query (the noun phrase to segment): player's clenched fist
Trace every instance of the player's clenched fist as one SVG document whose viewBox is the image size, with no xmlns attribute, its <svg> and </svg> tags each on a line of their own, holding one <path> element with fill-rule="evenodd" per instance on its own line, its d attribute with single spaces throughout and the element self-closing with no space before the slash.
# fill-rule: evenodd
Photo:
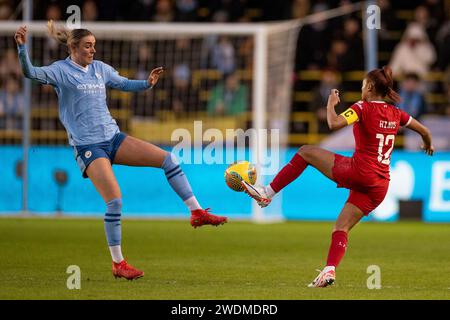
<svg viewBox="0 0 450 320">
<path fill-rule="evenodd" d="M 328 106 L 331 107 L 335 107 L 339 102 L 340 104 L 339 91 L 336 89 L 332 89 L 330 94 L 328 98 Z"/>
<path fill-rule="evenodd" d="M 25 44 L 26 40 L 27 27 L 25 26 L 21 26 L 16 32 L 14 37 L 17 44 L 20 45 Z"/>
</svg>

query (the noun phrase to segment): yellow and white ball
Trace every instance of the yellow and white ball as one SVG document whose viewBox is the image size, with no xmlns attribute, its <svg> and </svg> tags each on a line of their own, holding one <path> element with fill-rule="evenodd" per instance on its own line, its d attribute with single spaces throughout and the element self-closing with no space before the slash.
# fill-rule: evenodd
<svg viewBox="0 0 450 320">
<path fill-rule="evenodd" d="M 250 184 L 254 185 L 256 181 L 257 177 L 256 168 L 250 162 L 246 161 L 236 161 L 227 168 L 225 172 L 225 180 L 227 185 L 233 190 L 242 193 L 243 189 L 241 185 L 241 181 L 243 180 Z"/>
</svg>

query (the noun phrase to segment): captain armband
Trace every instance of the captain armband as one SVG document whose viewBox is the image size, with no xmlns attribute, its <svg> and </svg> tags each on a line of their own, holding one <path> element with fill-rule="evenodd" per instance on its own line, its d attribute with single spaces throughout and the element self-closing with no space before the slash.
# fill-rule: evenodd
<svg viewBox="0 0 450 320">
<path fill-rule="evenodd" d="M 348 109 L 341 113 L 340 115 L 341 115 L 346 119 L 347 123 L 347 125 L 349 125 L 359 120 L 357 113 L 351 108 L 348 108 Z"/>
</svg>

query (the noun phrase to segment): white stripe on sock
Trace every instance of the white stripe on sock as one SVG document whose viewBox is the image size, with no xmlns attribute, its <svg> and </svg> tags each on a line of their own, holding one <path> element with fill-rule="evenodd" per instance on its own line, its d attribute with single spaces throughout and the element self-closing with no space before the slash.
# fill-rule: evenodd
<svg viewBox="0 0 450 320">
<path fill-rule="evenodd" d="M 121 249 L 121 245 L 118 245 L 114 246 L 109 246 L 110 254 L 111 252 L 112 260 L 116 263 L 118 263 L 124 260 Z"/>
<path fill-rule="evenodd" d="M 195 210 L 202 209 L 195 196 L 193 196 L 184 201 L 184 202 L 189 209 L 191 211 Z"/>
</svg>

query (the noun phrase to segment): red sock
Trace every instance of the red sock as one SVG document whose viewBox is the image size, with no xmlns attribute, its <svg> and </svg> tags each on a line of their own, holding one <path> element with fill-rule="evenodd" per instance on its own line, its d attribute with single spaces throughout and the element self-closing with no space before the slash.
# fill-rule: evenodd
<svg viewBox="0 0 450 320">
<path fill-rule="evenodd" d="M 282 189 L 293 181 L 304 171 L 308 164 L 303 158 L 303 157 L 296 153 L 289 163 L 283 167 L 270 184 L 273 190 L 278 193 Z"/>
<path fill-rule="evenodd" d="M 327 262 L 327 266 L 332 266 L 337 267 L 342 259 L 345 253 L 347 245 L 348 240 L 347 233 L 344 231 L 335 231 L 332 235 L 332 239 L 331 244 L 329 250 Z"/>
</svg>

